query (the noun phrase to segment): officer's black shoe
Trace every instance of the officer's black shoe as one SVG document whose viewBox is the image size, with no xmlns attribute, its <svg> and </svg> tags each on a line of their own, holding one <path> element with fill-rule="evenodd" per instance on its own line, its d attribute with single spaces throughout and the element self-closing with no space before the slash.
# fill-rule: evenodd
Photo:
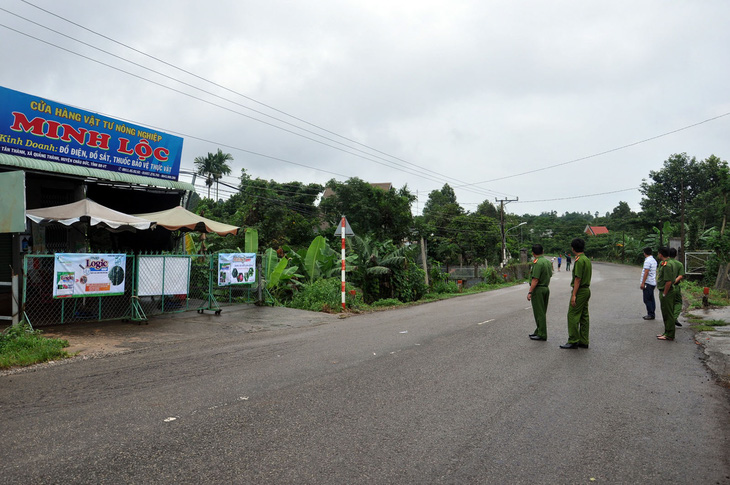
<svg viewBox="0 0 730 485">
<path fill-rule="evenodd" d="M 589 348 L 589 345 L 587 344 L 579 343 L 576 345 L 580 348 L 584 348 L 585 349 Z"/>
<path fill-rule="evenodd" d="M 675 325 L 678 327 L 682 327 L 682 324 L 678 322 L 677 321 Z"/>
<path fill-rule="evenodd" d="M 537 336 L 537 335 L 533 333 L 534 334 L 530 334 L 527 336 L 531 337 L 533 337 Z"/>
<path fill-rule="evenodd" d="M 567 343 L 563 345 L 558 346 L 562 349 L 576 349 L 578 348 L 578 344 L 576 343 Z"/>
<path fill-rule="evenodd" d="M 537 340 L 544 341 L 548 339 L 532 334 L 534 335 L 530 335 L 529 338 L 532 340 Z"/>
<path fill-rule="evenodd" d="M 654 320 L 655 318 L 654 316 L 645 315 L 645 316 L 641 317 L 645 320 Z"/>
</svg>

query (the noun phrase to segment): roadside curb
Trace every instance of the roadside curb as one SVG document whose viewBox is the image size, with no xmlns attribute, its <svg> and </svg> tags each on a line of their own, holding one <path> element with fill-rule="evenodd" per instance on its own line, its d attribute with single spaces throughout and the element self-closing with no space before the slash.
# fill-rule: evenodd
<svg viewBox="0 0 730 485">
<path fill-rule="evenodd" d="M 730 381 L 730 327 L 718 327 L 716 330 L 699 332 L 695 336 L 696 343 L 702 345 L 706 359 L 705 361 L 708 367 L 721 379 L 725 381 Z"/>
<path fill-rule="evenodd" d="M 726 326 L 717 326 L 712 330 L 697 332 L 694 336 L 695 341 L 698 345 L 702 345 L 707 367 L 721 380 L 730 384 L 730 325 Z M 702 319 L 712 319 L 724 321 L 730 323 L 730 307 L 711 308 L 693 311 L 693 313 L 702 312 Z"/>
</svg>

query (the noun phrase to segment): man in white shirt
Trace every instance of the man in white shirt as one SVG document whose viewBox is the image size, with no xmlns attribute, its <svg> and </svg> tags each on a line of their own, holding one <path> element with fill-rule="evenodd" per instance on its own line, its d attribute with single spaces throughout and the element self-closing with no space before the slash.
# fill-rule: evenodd
<svg viewBox="0 0 730 485">
<path fill-rule="evenodd" d="M 647 310 L 647 314 L 642 318 L 645 320 L 651 320 L 655 319 L 656 301 L 655 303 L 654 292 L 656 285 L 656 279 L 657 263 L 652 254 L 652 249 L 649 247 L 645 247 L 643 251 L 645 259 L 642 271 L 640 289 L 643 289 L 643 301 Z"/>
</svg>

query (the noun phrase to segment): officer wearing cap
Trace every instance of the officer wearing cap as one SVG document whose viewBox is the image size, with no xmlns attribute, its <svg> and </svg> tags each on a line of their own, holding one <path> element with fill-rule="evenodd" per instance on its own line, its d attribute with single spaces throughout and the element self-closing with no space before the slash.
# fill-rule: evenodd
<svg viewBox="0 0 730 485">
<path fill-rule="evenodd" d="M 591 295 L 590 286 L 592 275 L 592 262 L 584 255 L 585 241 L 576 237 L 571 243 L 572 252 L 576 255 L 572 271 L 571 288 L 571 298 L 567 315 L 569 339 L 567 343 L 559 347 L 565 349 L 589 348 L 589 314 L 588 303 Z"/>
<path fill-rule="evenodd" d="M 679 317 L 682 310 L 683 302 L 680 286 L 681 281 L 684 279 L 685 271 L 684 266 L 680 261 L 676 259 L 677 251 L 675 248 L 669 248 L 669 262 L 674 265 L 677 275 L 673 284 L 674 290 L 674 319 L 676 327 L 681 327 L 682 325 L 678 320 Z"/>
<path fill-rule="evenodd" d="M 659 292 L 660 305 L 664 324 L 664 333 L 656 336 L 660 340 L 674 340 L 675 337 L 676 323 L 674 315 L 675 291 L 673 284 L 677 277 L 677 272 L 674 264 L 670 263 L 669 252 L 669 248 L 663 247 L 659 249 L 658 256 L 660 260 L 657 271 L 657 288 Z"/>
<path fill-rule="evenodd" d="M 530 272 L 531 284 L 526 300 L 531 301 L 536 327 L 535 331 L 529 335 L 530 339 L 543 341 L 547 340 L 547 335 L 546 314 L 548 306 L 549 296 L 549 285 L 553 270 L 551 262 L 546 259 L 543 254 L 543 247 L 539 243 L 532 246 L 533 259 Z"/>
</svg>

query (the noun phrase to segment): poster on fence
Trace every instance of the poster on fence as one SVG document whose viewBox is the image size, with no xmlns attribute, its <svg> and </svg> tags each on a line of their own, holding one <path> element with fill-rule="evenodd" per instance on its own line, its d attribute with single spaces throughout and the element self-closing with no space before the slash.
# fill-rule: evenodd
<svg viewBox="0 0 730 485">
<path fill-rule="evenodd" d="M 138 256 L 138 296 L 177 295 L 187 295 L 189 290 L 191 258 L 185 256 L 151 255 L 151 256 Z"/>
<path fill-rule="evenodd" d="M 253 284 L 256 280 L 256 253 L 220 253 L 218 260 L 218 286 L 225 286 L 237 284 Z"/>
<path fill-rule="evenodd" d="M 111 296 L 124 294 L 125 282 L 126 254 L 121 254 L 56 253 L 54 263 L 54 279 L 53 298 L 63 298 L 93 296 Z"/>
</svg>

